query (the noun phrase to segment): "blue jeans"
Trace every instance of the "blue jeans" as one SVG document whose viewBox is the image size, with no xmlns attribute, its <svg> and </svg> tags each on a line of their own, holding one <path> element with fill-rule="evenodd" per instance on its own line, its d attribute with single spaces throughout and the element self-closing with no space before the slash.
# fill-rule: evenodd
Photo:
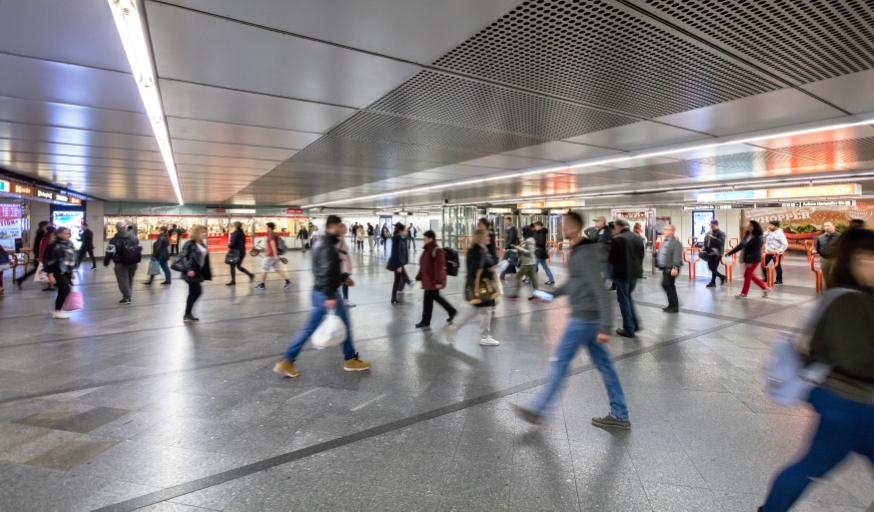
<svg viewBox="0 0 874 512">
<path fill-rule="evenodd" d="M 622 318 L 624 330 L 631 333 L 635 332 L 636 328 L 642 327 L 633 301 L 632 294 L 635 288 L 637 279 L 632 279 L 628 280 L 614 280 L 617 290 L 617 298 Z"/>
<path fill-rule="evenodd" d="M 159 264 L 160 264 L 161 268 L 165 275 L 165 282 L 171 282 L 171 273 L 167 261 L 163 260 L 158 260 Z M 148 283 L 151 284 L 155 276 L 151 275 L 149 279 Z"/>
<path fill-rule="evenodd" d="M 298 332 L 285 354 L 284 359 L 288 361 L 295 361 L 297 357 L 304 345 L 315 331 L 328 311 L 325 305 L 326 295 L 320 291 L 313 290 L 311 294 L 312 308 L 310 312 L 310 316 L 305 326 Z M 347 338 L 343 344 L 344 359 L 348 360 L 353 358 L 357 355 L 352 342 L 352 332 L 345 306 L 341 297 L 337 293 L 336 308 L 336 313 L 345 324 L 348 332 Z"/>
<path fill-rule="evenodd" d="M 867 404 L 846 399 L 824 388 L 817 388 L 812 391 L 809 401 L 821 416 L 819 424 L 808 452 L 797 463 L 784 469 L 775 480 L 763 508 L 765 512 L 787 512 L 802 494 L 813 478 L 820 478 L 837 465 L 851 452 L 856 452 L 869 458 L 874 464 L 874 404 Z"/>
<path fill-rule="evenodd" d="M 600 321 L 572 317 L 554 355 L 556 359 L 551 365 L 547 387 L 535 399 L 532 410 L 541 415 L 547 413 L 566 376 L 568 368 L 580 347 L 585 346 L 588 350 L 593 362 L 600 373 L 606 387 L 610 403 L 611 415 L 615 418 L 621 420 L 628 420 L 628 413 L 624 395 L 621 385 L 612 362 L 605 347 L 596 342 L 596 338 L 599 332 Z"/>
<path fill-rule="evenodd" d="M 553 282 L 554 280 L 553 276 L 549 267 L 546 259 L 536 258 L 536 262 L 535 271 L 539 270 L 540 265 L 542 265 L 547 276 L 549 282 Z"/>
</svg>

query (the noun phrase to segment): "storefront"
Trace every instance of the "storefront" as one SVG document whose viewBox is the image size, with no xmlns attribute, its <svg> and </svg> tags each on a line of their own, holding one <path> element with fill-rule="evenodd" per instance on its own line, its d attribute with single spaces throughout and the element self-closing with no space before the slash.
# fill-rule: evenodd
<svg viewBox="0 0 874 512">
<path fill-rule="evenodd" d="M 120 222 L 128 226 L 133 226 L 144 247 L 144 253 L 151 254 L 151 243 L 158 238 L 160 227 L 170 228 L 174 225 L 183 231 L 181 238 L 183 242 L 188 237 L 187 233 L 194 225 L 205 225 L 208 232 L 208 247 L 211 252 L 226 252 L 229 241 L 230 233 L 234 231 L 234 222 L 240 222 L 247 237 L 246 244 L 248 250 L 257 245 L 264 246 L 266 239 L 267 224 L 271 222 L 275 224 L 277 232 L 286 239 L 286 243 L 289 248 L 300 248 L 301 244 L 296 236 L 302 225 L 309 225 L 310 218 L 302 214 L 302 210 L 288 209 L 292 213 L 283 215 L 279 209 L 274 209 L 277 214 L 267 215 L 259 215 L 257 209 L 227 209 L 216 208 L 207 210 L 204 214 L 120 214 L 104 216 L 104 229 L 107 240 L 116 234 L 116 225 Z"/>
<path fill-rule="evenodd" d="M 806 245 L 812 244 L 823 231 L 823 224 L 830 221 L 839 232 L 846 230 L 851 220 L 858 219 L 864 221 L 870 226 L 874 223 L 874 204 L 851 201 L 811 201 L 807 202 L 799 202 L 798 206 L 775 208 L 765 208 L 743 209 L 741 222 L 744 226 L 754 219 L 764 226 L 772 220 L 777 220 L 786 235 L 790 250 L 806 251 Z"/>
</svg>

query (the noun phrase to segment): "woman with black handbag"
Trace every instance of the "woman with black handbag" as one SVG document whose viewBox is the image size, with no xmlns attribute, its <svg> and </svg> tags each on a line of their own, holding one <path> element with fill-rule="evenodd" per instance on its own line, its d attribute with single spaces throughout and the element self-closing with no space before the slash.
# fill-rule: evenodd
<svg viewBox="0 0 874 512">
<path fill-rule="evenodd" d="M 238 269 L 243 273 L 249 276 L 251 283 L 254 279 L 254 274 L 242 267 L 242 263 L 245 256 L 246 235 L 242 228 L 242 223 L 238 221 L 234 223 L 235 231 L 230 235 L 229 244 L 229 249 L 224 262 L 230 266 L 230 275 L 231 279 L 227 286 L 235 286 L 235 270 Z"/>
<path fill-rule="evenodd" d="M 454 343 L 454 336 L 457 331 L 476 316 L 480 316 L 480 345 L 487 346 L 496 346 L 500 344 L 490 334 L 491 313 L 498 295 L 497 289 L 494 283 L 494 274 L 493 269 L 496 263 L 489 254 L 487 247 L 489 240 L 488 232 L 484 229 L 476 229 L 473 234 L 471 247 L 466 256 L 466 298 L 471 307 L 460 313 L 454 324 L 447 327 L 445 331 L 448 343 Z"/>
<path fill-rule="evenodd" d="M 206 241 L 207 228 L 202 225 L 194 225 L 189 232 L 189 238 L 182 250 L 180 256 L 172 267 L 176 270 L 181 270 L 183 279 L 188 283 L 189 291 L 184 318 L 184 323 L 192 323 L 200 320 L 193 316 L 192 310 L 195 303 L 202 294 L 202 283 L 212 278 Z"/>
</svg>

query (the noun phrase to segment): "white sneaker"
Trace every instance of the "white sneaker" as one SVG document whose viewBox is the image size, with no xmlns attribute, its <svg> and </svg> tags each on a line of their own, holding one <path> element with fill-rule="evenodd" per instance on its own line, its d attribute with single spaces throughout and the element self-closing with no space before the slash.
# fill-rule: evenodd
<svg viewBox="0 0 874 512">
<path fill-rule="evenodd" d="M 353 303 L 347 299 L 344 299 L 344 306 L 347 308 L 351 308 L 356 307 L 356 304 Z"/>
<path fill-rule="evenodd" d="M 765 288 L 767 289 L 763 290 L 763 296 L 764 298 L 768 298 L 769 294 L 774 290 L 771 288 Z"/>
<path fill-rule="evenodd" d="M 745 294 L 742 293 L 735 296 L 737 298 L 747 298 L 748 296 L 749 295 Z"/>
<path fill-rule="evenodd" d="M 60 311 L 54 311 L 53 314 L 53 318 L 56 319 L 70 319 L 69 315 L 66 314 Z"/>
<path fill-rule="evenodd" d="M 481 339 L 480 344 L 480 345 L 487 346 L 497 346 L 500 344 L 498 340 L 496 340 L 490 336 L 486 337 L 488 338 Z"/>
<path fill-rule="evenodd" d="M 454 345 L 455 341 L 455 327 L 452 325 L 448 325 L 444 330 L 444 335 L 446 340 L 450 345 Z"/>
</svg>

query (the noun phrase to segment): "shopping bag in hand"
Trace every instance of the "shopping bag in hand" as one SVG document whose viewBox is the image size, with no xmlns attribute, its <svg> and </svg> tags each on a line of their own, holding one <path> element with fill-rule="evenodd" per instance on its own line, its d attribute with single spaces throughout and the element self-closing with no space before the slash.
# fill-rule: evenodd
<svg viewBox="0 0 874 512">
<path fill-rule="evenodd" d="M 147 271 L 147 275 L 152 276 L 156 275 L 160 275 L 162 271 L 160 264 L 158 261 L 159 260 L 151 259 Z"/>
<path fill-rule="evenodd" d="M 38 284 L 41 283 L 48 283 L 49 279 L 48 275 L 44 270 L 43 265 L 40 263 L 37 271 L 34 278 L 34 282 Z"/>
<path fill-rule="evenodd" d="M 321 349 L 340 345 L 347 339 L 347 329 L 342 319 L 336 314 L 334 310 L 330 310 L 328 314 L 324 316 L 322 321 L 312 336 L 312 342 L 315 348 Z"/>
<path fill-rule="evenodd" d="M 61 310 L 66 311 L 73 311 L 81 309 L 84 307 L 83 297 L 81 292 L 75 291 L 71 291 L 65 300 Z"/>
</svg>

